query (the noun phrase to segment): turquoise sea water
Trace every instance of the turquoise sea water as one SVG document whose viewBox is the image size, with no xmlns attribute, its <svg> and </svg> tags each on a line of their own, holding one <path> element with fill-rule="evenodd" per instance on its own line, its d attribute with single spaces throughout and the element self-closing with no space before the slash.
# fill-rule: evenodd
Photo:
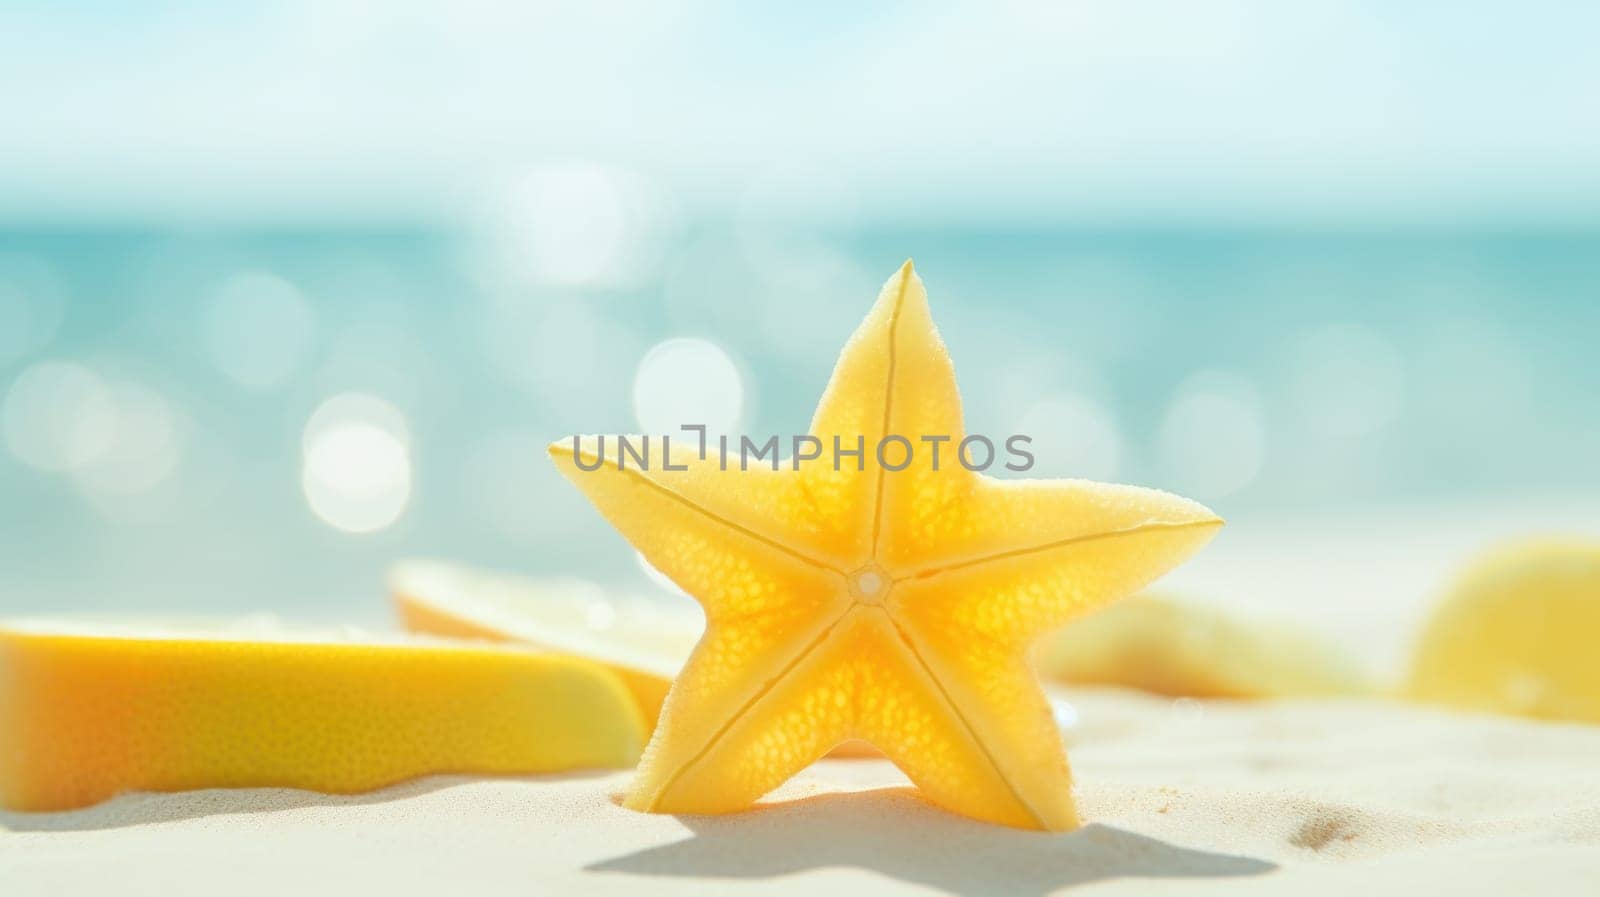
<svg viewBox="0 0 1600 897">
<path fill-rule="evenodd" d="M 697 337 L 720 346 L 737 367 L 744 432 L 801 433 L 837 352 L 887 276 L 913 256 L 959 370 L 971 431 L 1004 435 L 1032 428 L 1043 474 L 1103 476 L 1197 493 L 1229 516 L 1595 492 L 1600 454 L 1600 232 L 1155 231 L 886 229 L 761 240 L 716 226 L 678 233 L 621 282 L 531 285 L 486 262 L 479 239 L 449 230 L 312 228 L 263 231 L 13 229 L 0 231 L 0 395 L 6 395 L 6 451 L 0 451 L 0 610 L 110 610 L 128 607 L 233 612 L 260 606 L 311 612 L 378 607 L 383 566 L 403 554 L 445 555 L 520 569 L 641 581 L 633 555 L 547 466 L 541 445 L 570 433 L 638 430 L 633 395 L 640 358 L 666 338 Z M 303 480 L 307 421 L 324 399 L 349 392 L 381 398 L 402 416 L 409 488 L 397 519 L 372 533 L 345 532 L 311 509 Z M 112 393 L 139 396 L 111 441 L 144 435 L 143 447 L 118 464 L 53 470 L 37 428 L 73 431 L 16 389 L 27 373 L 60 361 L 87 372 Z M 288 317 L 217 299 L 240 280 L 293 292 Z M 137 410 L 154 403 L 159 426 L 139 431 Z M 253 369 L 270 384 L 240 383 Z M 700 388 L 691 368 L 681 389 Z"/>
</svg>

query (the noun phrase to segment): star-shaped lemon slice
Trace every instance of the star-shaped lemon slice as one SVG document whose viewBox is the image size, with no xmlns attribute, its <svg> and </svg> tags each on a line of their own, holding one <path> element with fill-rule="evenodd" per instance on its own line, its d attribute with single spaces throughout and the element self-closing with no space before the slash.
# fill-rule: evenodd
<svg viewBox="0 0 1600 897">
<path fill-rule="evenodd" d="M 816 460 L 771 462 L 694 451 L 694 439 L 674 440 L 666 469 L 657 443 L 649 470 L 630 457 L 619 465 L 615 438 L 567 439 L 551 446 L 555 463 L 645 557 L 703 605 L 707 630 L 674 684 L 624 803 L 635 810 L 719 814 L 745 808 L 843 741 L 860 738 L 879 748 L 935 803 L 959 814 L 1017 827 L 1064 831 L 1078 826 L 1062 739 L 1027 655 L 1032 640 L 1084 612 L 1131 593 L 1189 557 L 1214 535 L 1222 520 L 1199 504 L 1160 491 L 1079 481 L 999 480 L 968 469 L 983 467 L 986 450 L 975 439 L 960 464 L 963 419 L 952 363 L 933 324 L 922 283 L 909 262 L 889 280 L 838 361 L 809 431 L 824 449 Z"/>
</svg>

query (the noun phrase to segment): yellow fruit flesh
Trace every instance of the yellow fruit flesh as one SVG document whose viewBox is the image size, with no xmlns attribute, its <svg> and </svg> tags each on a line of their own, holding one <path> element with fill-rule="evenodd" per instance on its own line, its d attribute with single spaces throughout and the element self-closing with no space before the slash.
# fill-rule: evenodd
<svg viewBox="0 0 1600 897">
<path fill-rule="evenodd" d="M 436 561 L 417 560 L 397 564 L 389 578 L 392 596 L 404 628 L 417 633 L 523 644 L 600 663 L 616 675 L 636 698 L 648 726 L 653 727 L 670 685 L 704 626 L 692 607 L 681 613 L 606 594 L 593 583 L 565 579 L 533 580 Z"/>
<path fill-rule="evenodd" d="M 35 811 L 79 808 L 130 790 L 166 791 L 218 787 L 285 786 L 335 793 L 360 792 L 430 773 L 528 773 L 630 765 L 644 740 L 644 726 L 635 705 L 616 678 L 594 664 L 517 650 L 436 644 L 250 640 L 181 635 L 95 634 L 86 627 L 28 624 L 0 626 L 0 806 Z"/>
<path fill-rule="evenodd" d="M 691 616 L 666 610 L 642 611 L 635 602 L 609 602 L 593 584 L 570 580 L 537 581 L 434 561 L 409 561 L 398 565 L 389 578 L 400 618 L 408 631 L 451 637 L 526 644 L 600 662 L 618 676 L 635 696 L 649 728 L 653 730 L 674 675 L 680 670 L 704 628 L 698 612 Z M 850 741 L 828 753 L 832 758 L 861 758 L 882 756 L 865 742 Z M 586 618 L 598 608 L 604 626 L 593 626 Z"/>
<path fill-rule="evenodd" d="M 1407 689 L 1414 698 L 1463 708 L 1548 719 L 1600 723 L 1600 544 L 1574 540 L 1517 544 L 1496 551 L 1468 571 L 1447 596 L 1425 628 L 1417 647 Z"/>
<path fill-rule="evenodd" d="M 1372 688 L 1356 665 L 1324 642 L 1296 629 L 1244 622 L 1218 611 L 1150 596 L 1139 596 L 1100 611 L 1040 640 L 1034 656 L 1041 674 L 1072 683 L 1127 687 L 1177 697 L 1256 699 L 1297 696 L 1337 696 L 1369 693 Z"/>
<path fill-rule="evenodd" d="M 829 457 L 805 465 L 721 470 L 716 455 L 671 459 L 688 470 L 620 468 L 598 439 L 554 444 L 550 453 L 560 469 L 647 559 L 703 605 L 708 622 L 704 636 L 673 686 L 625 803 L 657 812 L 725 812 L 747 806 L 844 739 L 865 739 L 897 763 L 931 800 L 957 813 L 1008 825 L 1063 831 L 1077 825 L 1067 760 L 1049 708 L 1026 656 L 1031 641 L 1075 616 L 1140 588 L 1201 548 L 1222 522 L 1196 503 L 1153 490 L 1073 481 L 998 481 L 967 470 L 953 455 L 962 437 L 960 402 L 949 358 L 932 323 L 923 288 L 908 265 L 890 281 L 842 355 L 810 429 L 825 448 L 866 446 L 859 470 L 849 458 L 836 470 Z M 902 434 L 917 447 L 909 466 L 894 472 L 873 457 L 881 436 Z M 938 470 L 920 436 L 950 436 Z"/>
<path fill-rule="evenodd" d="M 525 644 L 535 647 L 543 647 L 502 631 L 451 615 L 400 593 L 395 598 L 402 624 L 408 631 L 439 636 Z M 672 678 L 617 664 L 603 664 L 630 691 L 648 725 L 653 727 L 671 683 Z"/>
</svg>

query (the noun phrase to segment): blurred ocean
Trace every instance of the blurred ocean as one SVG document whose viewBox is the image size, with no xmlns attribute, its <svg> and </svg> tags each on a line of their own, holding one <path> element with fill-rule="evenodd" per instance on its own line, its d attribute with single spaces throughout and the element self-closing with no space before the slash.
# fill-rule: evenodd
<svg viewBox="0 0 1600 897">
<path fill-rule="evenodd" d="M 582 254 L 594 241 L 544 247 L 539 278 L 481 233 L 452 228 L 14 229 L 0 233 L 0 388 L 6 451 L 0 452 L 0 611 L 155 610 L 377 617 L 383 568 L 400 555 L 442 555 L 535 573 L 576 573 L 636 585 L 646 581 L 633 553 L 548 466 L 542 446 L 572 432 L 635 431 L 692 416 L 753 434 L 802 432 L 839 348 L 899 262 L 914 257 L 959 370 L 971 432 L 1033 435 L 1039 474 L 1121 480 L 1173 489 L 1206 500 L 1250 534 L 1269 520 L 1355 520 L 1402 507 L 1448 520 L 1451 506 L 1585 507 L 1600 493 L 1600 363 L 1600 231 L 960 229 L 942 227 L 769 234 L 705 224 L 666 235 L 630 263 Z M 1437 550 L 1437 536 L 1422 530 L 1391 535 L 1389 554 Z"/>
</svg>

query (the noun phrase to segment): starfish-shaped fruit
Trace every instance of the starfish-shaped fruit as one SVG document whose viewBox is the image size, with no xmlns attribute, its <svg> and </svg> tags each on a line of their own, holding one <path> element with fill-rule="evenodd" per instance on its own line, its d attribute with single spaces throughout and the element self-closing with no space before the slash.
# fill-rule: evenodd
<svg viewBox="0 0 1600 897">
<path fill-rule="evenodd" d="M 1066 830 L 1077 826 L 1069 769 L 1058 728 L 1027 656 L 1033 639 L 1084 612 L 1135 591 L 1192 555 L 1223 523 L 1204 506 L 1157 490 L 1070 480 L 997 480 L 972 471 L 954 455 L 964 427 L 953 366 L 932 321 L 922 283 L 908 262 L 891 278 L 838 361 L 811 426 L 823 457 L 773 466 L 673 447 L 668 471 L 659 456 L 650 470 L 616 453 L 605 464 L 605 437 L 562 441 L 550 448 L 557 465 L 646 558 L 702 604 L 708 628 L 672 689 L 624 803 L 655 812 L 717 813 L 743 809 L 845 740 L 862 739 L 877 747 L 936 804 L 967 816 L 1023 828 Z M 984 449 L 974 442 L 967 464 L 981 466 Z"/>
</svg>

